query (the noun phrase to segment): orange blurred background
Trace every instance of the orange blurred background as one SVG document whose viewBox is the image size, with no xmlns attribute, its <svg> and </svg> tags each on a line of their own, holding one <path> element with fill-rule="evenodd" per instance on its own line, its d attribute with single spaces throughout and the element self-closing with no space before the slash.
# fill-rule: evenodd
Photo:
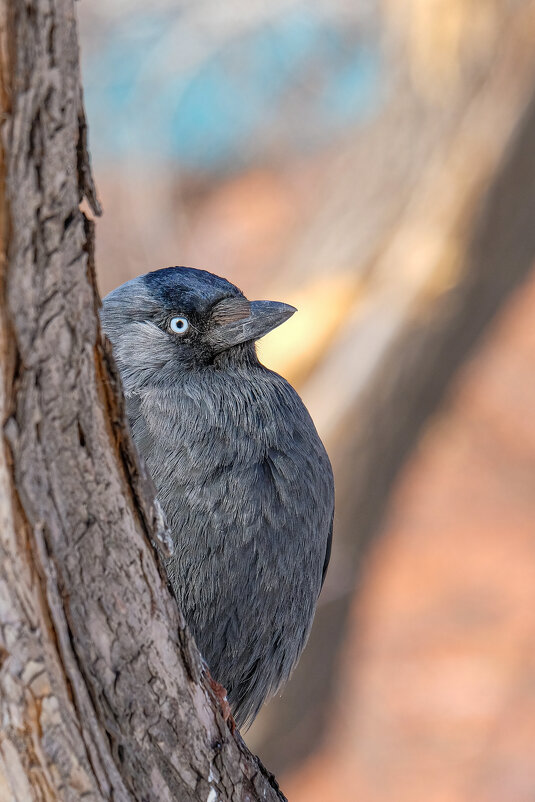
<svg viewBox="0 0 535 802">
<path fill-rule="evenodd" d="M 535 798 L 535 434 L 535 262 L 520 232 L 517 249 L 500 250 L 514 220 L 520 231 L 535 229 L 529 170 L 508 167 L 525 127 L 535 84 L 535 3 L 531 0 L 325 0 L 227 1 L 157 0 L 149 10 L 137 0 L 94 0 L 79 7 L 84 81 L 95 176 L 105 215 L 97 223 L 97 271 L 102 294 L 137 274 L 173 264 L 187 264 L 214 271 L 239 285 L 250 298 L 272 298 L 296 305 L 300 312 L 259 344 L 260 358 L 295 384 L 309 408 L 332 458 L 338 491 L 333 558 L 310 643 L 289 687 L 266 707 L 244 739 L 276 775 L 291 802 L 409 802 L 526 802 Z M 522 157 L 535 163 L 535 131 L 527 133 Z"/>
</svg>

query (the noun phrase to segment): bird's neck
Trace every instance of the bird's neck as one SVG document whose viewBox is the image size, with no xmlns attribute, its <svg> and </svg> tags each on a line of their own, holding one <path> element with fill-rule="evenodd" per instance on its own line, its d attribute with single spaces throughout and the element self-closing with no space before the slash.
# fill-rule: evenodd
<svg viewBox="0 0 535 802">
<path fill-rule="evenodd" d="M 257 356 L 254 342 L 246 342 L 233 347 L 216 355 L 212 363 L 213 367 L 221 369 L 236 368 L 259 367 L 260 363 Z"/>
</svg>

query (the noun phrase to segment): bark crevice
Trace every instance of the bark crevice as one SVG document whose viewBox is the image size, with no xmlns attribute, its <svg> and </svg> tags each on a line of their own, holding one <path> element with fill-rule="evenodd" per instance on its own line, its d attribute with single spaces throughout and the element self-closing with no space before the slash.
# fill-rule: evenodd
<svg viewBox="0 0 535 802">
<path fill-rule="evenodd" d="M 144 469 L 139 465 L 124 418 L 124 405 L 111 351 L 100 335 L 94 265 L 94 225 L 79 208 L 84 197 L 94 215 L 100 214 L 87 151 L 87 134 L 78 64 L 78 47 L 73 0 L 31 0 L 2 7 L 2 20 L 8 19 L 9 59 L 2 50 L 2 98 L 9 98 L 2 117 L 2 266 L 0 303 L 1 413 L 4 436 L 0 445 L 0 674 L 0 782 L 18 802 L 37 800 L 178 800 L 235 799 L 284 799 L 239 737 L 231 734 L 206 684 L 200 656 L 171 595 L 156 555 L 170 548 L 163 517 Z"/>
</svg>

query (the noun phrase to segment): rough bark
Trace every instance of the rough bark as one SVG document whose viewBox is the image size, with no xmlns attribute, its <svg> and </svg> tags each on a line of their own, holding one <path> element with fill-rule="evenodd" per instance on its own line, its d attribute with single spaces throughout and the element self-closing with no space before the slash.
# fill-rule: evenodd
<svg viewBox="0 0 535 802">
<path fill-rule="evenodd" d="M 6 0 L 2 10 L 2 114 L 0 348 L 2 437 L 0 457 L 0 799 L 31 800 L 266 800 L 284 799 L 274 781 L 227 726 L 207 686 L 200 658 L 158 566 L 155 552 L 168 546 L 149 482 L 137 464 L 125 425 L 117 376 L 98 326 L 92 250 L 93 227 L 78 207 L 83 196 L 98 214 L 85 143 L 86 131 L 79 74 L 77 34 L 73 0 Z"/>
</svg>

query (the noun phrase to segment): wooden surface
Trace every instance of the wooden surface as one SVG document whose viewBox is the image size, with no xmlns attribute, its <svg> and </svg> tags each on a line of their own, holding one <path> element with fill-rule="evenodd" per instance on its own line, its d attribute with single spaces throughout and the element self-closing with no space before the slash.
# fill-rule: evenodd
<svg viewBox="0 0 535 802">
<path fill-rule="evenodd" d="M 206 686 L 199 655 L 155 560 L 154 542 L 165 548 L 165 537 L 147 480 L 141 474 L 126 431 L 111 357 L 99 334 L 92 257 L 92 228 L 78 208 L 83 196 L 97 213 L 85 145 L 74 3 L 70 0 L 35 0 L 3 6 L 9 45 L 2 67 L 4 110 L 2 134 L 4 176 L 1 319 L 2 416 L 4 435 L 0 457 L 0 800 L 117 800 L 283 800 L 273 781 L 228 728 Z"/>
</svg>

